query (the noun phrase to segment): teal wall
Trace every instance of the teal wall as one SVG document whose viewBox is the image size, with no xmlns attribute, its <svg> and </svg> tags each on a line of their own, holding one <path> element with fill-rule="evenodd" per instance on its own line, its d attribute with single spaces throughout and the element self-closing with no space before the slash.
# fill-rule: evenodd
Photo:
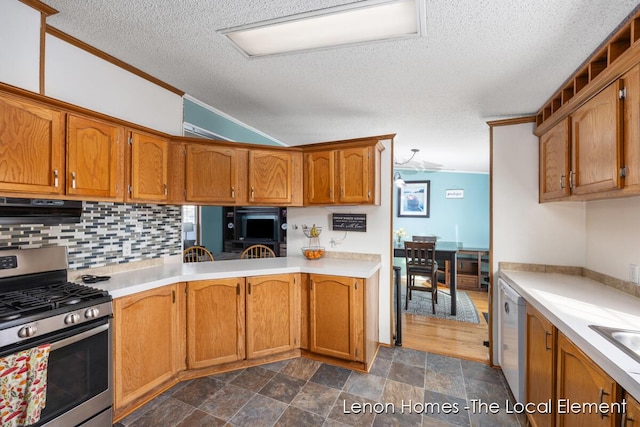
<svg viewBox="0 0 640 427">
<path fill-rule="evenodd" d="M 394 192 L 394 198 L 393 231 L 404 228 L 409 239 L 414 235 L 435 235 L 444 241 L 457 241 L 462 243 L 467 247 L 489 248 L 489 229 L 490 225 L 489 216 L 489 174 L 483 174 L 440 172 L 422 172 L 398 170 L 405 181 L 430 181 L 430 218 L 416 218 L 398 217 L 397 202 L 397 188 Z M 445 193 L 446 189 L 464 189 L 464 199 L 445 199 Z"/>
<path fill-rule="evenodd" d="M 267 145 L 282 145 L 277 141 L 266 136 L 246 128 L 241 125 L 206 108 L 185 98 L 184 101 L 184 121 L 214 133 L 228 140 L 234 141 Z"/>
<path fill-rule="evenodd" d="M 242 126 L 237 123 L 185 98 L 184 101 L 184 121 L 191 124 L 214 133 L 228 140 L 266 145 L 281 145 L 276 141 L 256 132 Z M 223 237 L 222 233 L 223 219 L 223 208 L 218 206 L 202 206 L 200 210 L 201 244 L 214 253 L 223 251 Z"/>
<path fill-rule="evenodd" d="M 201 241 L 204 246 L 212 252 L 223 252 L 223 238 L 222 234 L 223 214 L 223 208 L 219 206 L 202 206 L 200 212 Z"/>
</svg>

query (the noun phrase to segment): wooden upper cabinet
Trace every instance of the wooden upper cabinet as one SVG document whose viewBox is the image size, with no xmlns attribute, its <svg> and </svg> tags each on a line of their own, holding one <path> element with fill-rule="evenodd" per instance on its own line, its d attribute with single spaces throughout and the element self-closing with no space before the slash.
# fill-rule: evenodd
<svg viewBox="0 0 640 427">
<path fill-rule="evenodd" d="M 374 195 L 374 170 L 372 147 L 355 147 L 357 148 L 343 149 L 338 151 L 338 162 L 339 190 L 338 200 L 342 203 L 347 203 L 368 204 L 372 203 Z"/>
<path fill-rule="evenodd" d="M 220 203 L 234 205 L 236 201 L 243 198 L 238 197 L 241 193 L 244 180 L 241 180 L 241 161 L 242 155 L 246 155 L 246 151 L 239 150 L 231 147 L 220 147 L 204 144 L 186 144 L 185 169 L 186 201 L 208 204 Z"/>
<path fill-rule="evenodd" d="M 624 183 L 621 171 L 623 160 L 623 100 L 619 95 L 624 86 L 623 80 L 618 80 L 599 93 L 575 111 L 571 116 L 571 141 L 572 161 L 570 182 L 572 194 L 580 195 L 622 188 Z"/>
<path fill-rule="evenodd" d="M 323 151 L 313 152 L 305 154 L 305 173 L 304 177 L 305 187 L 305 204 L 313 205 L 314 204 L 333 204 L 336 200 L 335 193 L 336 181 L 335 177 L 336 151 L 335 150 Z"/>
<path fill-rule="evenodd" d="M 558 333 L 557 344 L 557 378 L 556 399 L 573 402 L 592 402 L 596 404 L 604 403 L 610 407 L 612 403 L 621 401 L 621 389 L 619 385 L 566 337 L 562 333 Z M 601 414 L 596 411 L 581 411 L 577 414 L 566 411 L 556 413 L 556 426 L 561 427 L 606 426 L 610 427 L 619 426 L 620 413 Z"/>
<path fill-rule="evenodd" d="M 0 191 L 41 194 L 64 194 L 65 177 L 64 166 L 64 113 L 41 105 L 2 94 L 0 98 Z"/>
<path fill-rule="evenodd" d="M 295 285 L 295 276 L 291 274 L 247 277 L 246 298 L 246 334 L 247 358 L 251 359 L 287 351 L 299 346 L 299 294 Z"/>
<path fill-rule="evenodd" d="M 540 151 L 540 158 L 540 201 L 548 201 L 562 198 L 570 195 L 569 179 L 570 167 L 570 122 L 568 118 L 553 126 L 550 130 L 540 137 L 539 147 Z"/>
<path fill-rule="evenodd" d="M 342 142 L 322 143 L 316 146 L 310 145 L 303 148 L 306 152 L 304 170 L 305 193 L 304 198 L 305 205 L 380 205 L 380 153 L 384 148 L 378 139 L 363 139 Z"/>
<path fill-rule="evenodd" d="M 139 132 L 132 131 L 129 136 L 130 175 L 129 186 L 127 194 L 127 200 L 137 201 L 166 202 L 168 193 L 168 163 L 169 143 L 167 139 Z"/>
<path fill-rule="evenodd" d="M 249 203 L 256 204 L 288 205 L 292 204 L 293 178 L 294 167 L 292 154 L 288 152 L 264 150 L 253 150 L 249 151 L 248 176 L 249 193 L 248 198 Z"/>
<path fill-rule="evenodd" d="M 68 195 L 81 196 L 89 199 L 93 198 L 102 199 L 118 199 L 123 200 L 124 166 L 123 158 L 124 152 L 124 129 L 120 126 L 95 119 L 69 114 L 67 120 L 67 166 L 66 191 Z"/>
</svg>

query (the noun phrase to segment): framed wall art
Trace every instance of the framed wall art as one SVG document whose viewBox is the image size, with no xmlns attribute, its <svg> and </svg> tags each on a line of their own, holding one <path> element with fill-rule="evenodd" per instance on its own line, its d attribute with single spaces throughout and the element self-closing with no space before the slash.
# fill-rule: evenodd
<svg viewBox="0 0 640 427">
<path fill-rule="evenodd" d="M 410 217 L 429 218 L 430 210 L 430 181 L 426 180 L 427 181 L 406 181 L 404 186 L 398 189 L 398 217 Z"/>
</svg>

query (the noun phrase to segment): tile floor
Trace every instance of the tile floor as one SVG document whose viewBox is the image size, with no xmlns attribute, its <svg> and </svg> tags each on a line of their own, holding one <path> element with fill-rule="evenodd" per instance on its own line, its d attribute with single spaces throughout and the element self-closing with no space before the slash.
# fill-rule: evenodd
<svg viewBox="0 0 640 427">
<path fill-rule="evenodd" d="M 382 347 L 369 374 L 359 372 L 303 358 L 293 359 L 182 382 L 117 423 L 115 427 L 175 426 L 418 426 L 526 426 L 525 416 L 507 413 L 506 401 L 514 401 L 501 371 L 480 363 L 398 347 Z"/>
</svg>

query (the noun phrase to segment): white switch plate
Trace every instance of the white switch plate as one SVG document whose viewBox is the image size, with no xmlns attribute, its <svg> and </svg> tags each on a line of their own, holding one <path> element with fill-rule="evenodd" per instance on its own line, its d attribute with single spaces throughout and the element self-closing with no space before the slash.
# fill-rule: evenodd
<svg viewBox="0 0 640 427">
<path fill-rule="evenodd" d="M 640 270 L 639 266 L 634 264 L 630 264 L 629 267 L 629 281 L 633 283 L 638 284 L 640 281 Z"/>
<path fill-rule="evenodd" d="M 131 242 L 129 241 L 125 241 L 124 243 L 123 241 L 122 252 L 123 256 L 130 256 L 132 248 L 131 247 Z"/>
</svg>

